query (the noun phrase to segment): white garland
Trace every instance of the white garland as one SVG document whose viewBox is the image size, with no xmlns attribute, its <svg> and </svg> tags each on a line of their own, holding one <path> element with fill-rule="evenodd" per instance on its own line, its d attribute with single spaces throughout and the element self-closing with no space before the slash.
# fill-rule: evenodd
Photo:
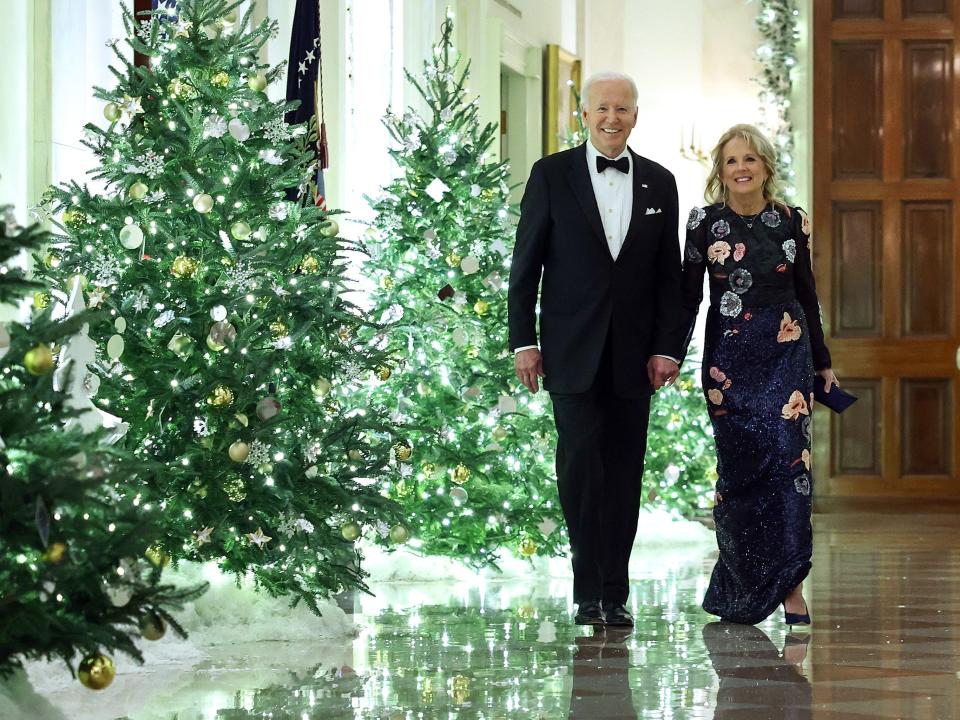
<svg viewBox="0 0 960 720">
<path fill-rule="evenodd" d="M 786 197 L 789 201 L 796 195 L 795 172 L 793 168 L 794 140 L 794 129 L 791 117 L 792 70 L 797 64 L 796 47 L 799 36 L 799 11 L 796 0 L 760 0 L 760 12 L 754 22 L 764 40 L 755 53 L 761 68 L 761 73 L 757 80 L 761 87 L 759 95 L 763 131 L 767 132 L 779 151 L 778 168 Z"/>
</svg>

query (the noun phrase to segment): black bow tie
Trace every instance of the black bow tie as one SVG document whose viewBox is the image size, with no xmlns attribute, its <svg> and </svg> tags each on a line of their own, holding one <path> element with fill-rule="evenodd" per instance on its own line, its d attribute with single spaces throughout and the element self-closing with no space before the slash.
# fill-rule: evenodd
<svg viewBox="0 0 960 720">
<path fill-rule="evenodd" d="M 599 154 L 596 159 L 597 172 L 600 173 L 604 172 L 607 168 L 612 167 L 625 174 L 629 173 L 629 160 L 627 156 L 624 156 L 616 160 L 612 160 Z"/>
</svg>

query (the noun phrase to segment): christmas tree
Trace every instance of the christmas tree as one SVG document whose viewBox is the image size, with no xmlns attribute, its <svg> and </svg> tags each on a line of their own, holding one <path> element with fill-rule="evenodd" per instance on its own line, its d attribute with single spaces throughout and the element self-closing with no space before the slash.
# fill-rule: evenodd
<svg viewBox="0 0 960 720">
<path fill-rule="evenodd" d="M 468 66 L 460 68 L 451 44 L 452 23 L 448 18 L 442 28 L 442 38 L 420 77 L 406 76 L 430 109 L 422 118 L 411 109 L 401 117 L 390 114 L 384 122 L 398 146 L 390 151 L 402 172 L 371 205 L 378 215 L 363 242 L 369 257 L 362 274 L 374 283 L 371 316 L 387 326 L 375 339 L 392 358 L 387 370 L 369 388 L 371 406 L 387 408 L 406 432 L 402 480 L 389 490 L 408 512 L 413 532 L 424 554 L 456 556 L 474 564 L 492 563 L 502 545 L 523 556 L 558 553 L 565 542 L 553 471 L 554 429 L 546 393 L 531 397 L 514 378 L 513 359 L 508 347 L 506 289 L 513 232 L 506 164 L 490 157 L 497 127 L 479 124 L 477 101 L 467 98 Z"/>
<path fill-rule="evenodd" d="M 0 594 L 0 675 L 8 675 L 28 659 L 59 657 L 71 667 L 76 654 L 84 656 L 78 668 L 81 681 L 93 690 L 107 686 L 114 676 L 113 660 L 102 651 L 121 651 L 142 662 L 142 656 L 134 642 L 139 636 L 156 641 L 170 625 L 181 637 L 184 633 L 169 612 L 203 593 L 203 586 L 179 590 L 160 583 L 162 568 L 144 558 L 159 535 L 158 512 L 140 505 L 134 479 L 151 480 L 156 472 L 150 464 L 102 444 L 102 434 L 63 429 L 64 422 L 72 418 L 66 394 L 53 390 L 54 346 L 64 343 L 84 323 L 96 323 L 96 314 L 81 315 L 66 321 L 52 321 L 49 297 L 40 284 L 26 280 L 22 272 L 5 264 L 23 251 L 39 250 L 47 236 L 37 228 L 19 229 L 7 208 L 0 211 L 0 303 L 15 301 L 33 289 L 38 309 L 28 327 L 18 323 L 0 326 Z"/>
<path fill-rule="evenodd" d="M 352 388 L 384 364 L 384 353 L 359 341 L 365 322 L 357 309 L 342 299 L 344 269 L 338 253 L 350 249 L 330 214 L 307 201 L 307 186 L 316 169 L 309 150 L 316 137 L 307 127 L 286 125 L 284 115 L 293 105 L 269 101 L 264 90 L 284 69 L 260 65 L 257 55 L 278 27 L 270 20 L 251 27 L 250 12 L 239 18 L 236 0 L 185 0 L 135 18 L 126 12 L 127 46 L 151 58 L 150 67 L 135 67 L 115 41 L 117 87 L 94 91 L 104 102 L 105 129 L 88 124 L 86 142 L 101 162 L 93 176 L 106 186 L 99 194 L 75 182 L 52 191 L 50 202 L 63 233 L 50 274 L 62 285 L 75 276 L 88 284 L 89 302 L 108 311 L 114 324 L 90 333 L 101 349 L 99 405 L 130 425 L 125 442 L 138 456 L 164 464 L 164 473 L 141 491 L 146 503 L 162 507 L 165 533 L 160 550 L 176 559 L 216 560 L 224 571 L 242 575 L 252 571 L 257 585 L 272 594 L 291 594 L 318 612 L 317 599 L 347 587 L 363 586 L 355 542 L 365 530 L 387 542 L 404 542 L 408 530 L 397 522 L 396 506 L 380 492 L 394 462 L 390 425 L 355 400 Z M 286 189 L 299 188 L 300 202 L 287 201 Z"/>
<path fill-rule="evenodd" d="M 651 405 L 644 479 L 645 498 L 647 506 L 665 510 L 678 517 L 692 518 L 704 514 L 705 510 L 713 506 L 714 488 L 717 477 L 715 448 L 712 429 L 698 375 L 700 371 L 698 362 L 686 361 L 681 370 L 681 375 L 674 384 L 657 392 Z"/>
</svg>

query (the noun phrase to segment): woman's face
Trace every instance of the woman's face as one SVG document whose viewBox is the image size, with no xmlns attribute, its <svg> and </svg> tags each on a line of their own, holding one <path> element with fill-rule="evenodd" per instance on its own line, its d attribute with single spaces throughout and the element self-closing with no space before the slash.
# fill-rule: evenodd
<svg viewBox="0 0 960 720">
<path fill-rule="evenodd" d="M 722 170 L 722 180 L 728 191 L 728 197 L 748 202 L 752 200 L 761 200 L 763 196 L 763 187 L 768 176 L 762 159 L 755 149 L 741 137 L 734 137 L 723 146 L 721 154 Z"/>
</svg>

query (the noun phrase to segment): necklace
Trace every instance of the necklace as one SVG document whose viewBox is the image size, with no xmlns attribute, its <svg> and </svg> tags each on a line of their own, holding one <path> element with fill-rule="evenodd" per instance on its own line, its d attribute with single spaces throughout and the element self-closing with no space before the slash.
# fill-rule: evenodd
<svg viewBox="0 0 960 720">
<path fill-rule="evenodd" d="M 759 211 L 751 215 L 744 215 L 730 208 L 743 222 L 747 228 L 752 230 L 752 228 L 757 218 L 766 208 L 765 204 Z"/>
</svg>

